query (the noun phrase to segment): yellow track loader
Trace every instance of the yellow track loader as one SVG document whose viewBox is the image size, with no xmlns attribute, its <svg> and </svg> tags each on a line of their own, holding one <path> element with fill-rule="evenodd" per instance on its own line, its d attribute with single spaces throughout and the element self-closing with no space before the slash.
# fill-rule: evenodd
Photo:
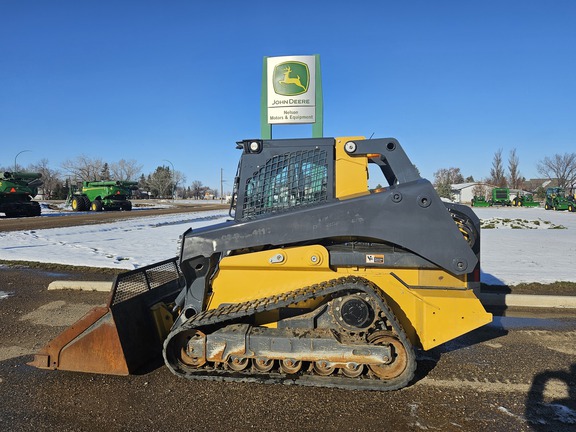
<svg viewBox="0 0 576 432">
<path fill-rule="evenodd" d="M 410 384 L 417 365 L 414 348 L 428 350 L 492 321 L 474 293 L 479 287 L 480 228 L 478 219 L 469 207 L 441 201 L 430 182 L 421 177 L 397 140 L 349 137 L 275 140 L 247 140 L 236 143 L 241 152 L 228 222 L 184 232 L 178 257 L 117 276 L 107 307 L 94 310 L 39 351 L 31 365 L 43 368 L 126 375 L 147 369 L 161 359 L 174 374 L 190 379 L 294 384 L 368 390 L 395 390 Z M 369 163 L 380 173 L 385 187 L 368 189 Z"/>
</svg>

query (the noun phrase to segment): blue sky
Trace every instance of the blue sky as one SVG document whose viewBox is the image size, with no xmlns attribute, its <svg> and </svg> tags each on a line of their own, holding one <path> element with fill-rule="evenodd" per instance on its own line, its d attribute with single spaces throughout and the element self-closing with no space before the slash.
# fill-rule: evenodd
<svg viewBox="0 0 576 432">
<path fill-rule="evenodd" d="M 240 152 L 234 148 L 237 140 L 260 137 L 260 95 L 263 56 L 320 54 L 323 81 L 325 136 L 359 135 L 398 138 L 423 176 L 430 179 L 438 168 L 459 167 L 463 175 L 481 179 L 489 175 L 494 153 L 502 147 L 506 165 L 509 152 L 516 147 L 522 176 L 537 177 L 536 163 L 548 155 L 576 151 L 576 1 L 492 1 L 352 1 L 283 2 L 259 1 L 39 0 L 0 0 L 0 166 L 10 166 L 19 151 L 30 150 L 18 156 L 18 164 L 28 165 L 46 157 L 53 168 L 81 154 L 111 162 L 135 158 L 148 174 L 168 160 L 191 181 L 196 180 L 219 189 L 221 168 L 230 190 Z M 310 127 L 275 126 L 274 137 L 311 136 Z"/>
</svg>

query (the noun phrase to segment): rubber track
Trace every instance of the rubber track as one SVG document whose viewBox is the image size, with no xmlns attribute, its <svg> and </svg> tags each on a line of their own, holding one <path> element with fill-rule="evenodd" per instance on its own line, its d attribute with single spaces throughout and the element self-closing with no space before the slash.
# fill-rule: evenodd
<svg viewBox="0 0 576 432">
<path fill-rule="evenodd" d="M 416 368 L 415 353 L 400 324 L 386 303 L 380 289 L 369 281 L 359 277 L 343 277 L 277 295 L 236 304 L 222 305 L 215 309 L 206 310 L 191 317 L 179 327 L 170 333 L 164 343 L 163 356 L 168 367 L 175 375 L 189 379 L 202 380 L 241 382 L 273 383 L 278 384 L 338 388 L 356 390 L 370 390 L 385 391 L 396 390 L 408 385 L 414 374 Z M 210 331 L 203 332 L 210 333 L 216 326 L 220 327 L 255 314 L 281 308 L 307 300 L 334 294 L 340 292 L 363 292 L 375 298 L 385 316 L 395 335 L 405 348 L 408 358 L 407 371 L 399 378 L 385 380 L 365 375 L 355 378 L 346 377 L 342 375 L 318 376 L 303 370 L 293 375 L 288 375 L 277 372 L 254 372 L 249 368 L 241 372 L 219 369 L 205 366 L 196 369 L 183 365 L 171 355 L 170 341 L 179 333 L 211 327 Z"/>
</svg>

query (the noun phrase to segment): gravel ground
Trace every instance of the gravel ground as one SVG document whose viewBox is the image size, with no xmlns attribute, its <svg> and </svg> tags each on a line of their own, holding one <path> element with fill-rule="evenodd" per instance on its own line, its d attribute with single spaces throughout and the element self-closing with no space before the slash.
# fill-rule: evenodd
<svg viewBox="0 0 576 432">
<path fill-rule="evenodd" d="M 45 271 L 38 269 L 1 267 L 0 304 L 0 430 L 20 431 L 39 430 L 81 431 L 248 430 L 282 431 L 287 430 L 317 431 L 379 430 L 508 431 L 570 431 L 576 423 L 576 316 L 555 315 L 555 311 L 548 311 L 547 318 L 496 318 L 494 323 L 427 352 L 419 353 L 417 377 L 408 388 L 388 393 L 350 391 L 295 386 L 186 381 L 174 376 L 164 367 L 126 377 L 39 370 L 26 365 L 33 353 L 92 307 L 106 302 L 107 292 L 46 291 L 51 280 L 112 280 L 113 275 L 96 272 Z"/>
</svg>

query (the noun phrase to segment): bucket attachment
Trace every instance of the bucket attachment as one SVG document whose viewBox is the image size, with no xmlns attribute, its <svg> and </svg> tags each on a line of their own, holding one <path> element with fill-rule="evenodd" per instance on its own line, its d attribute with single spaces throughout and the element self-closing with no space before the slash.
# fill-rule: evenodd
<svg viewBox="0 0 576 432">
<path fill-rule="evenodd" d="M 160 364 L 162 357 L 162 344 L 173 322 L 170 306 L 186 284 L 177 262 L 177 258 L 168 260 L 118 275 L 115 280 L 107 306 L 94 308 L 82 318 L 51 341 L 35 355 L 34 360 L 27 364 L 40 368 L 119 375 L 128 375 L 156 361 Z"/>
</svg>

